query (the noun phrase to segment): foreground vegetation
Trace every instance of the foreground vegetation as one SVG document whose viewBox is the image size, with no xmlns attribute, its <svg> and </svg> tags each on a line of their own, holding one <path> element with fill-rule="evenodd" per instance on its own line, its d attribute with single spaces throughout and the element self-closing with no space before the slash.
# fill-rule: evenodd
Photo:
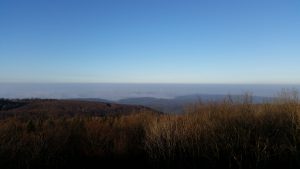
<svg viewBox="0 0 300 169">
<path fill-rule="evenodd" d="M 0 168 L 109 168 L 120 167 L 143 168 L 235 168 L 239 169 L 274 168 L 300 168 L 300 108 L 297 93 L 283 92 L 280 98 L 271 103 L 259 104 L 252 104 L 250 95 L 246 95 L 238 101 L 234 101 L 229 97 L 222 102 L 214 103 L 198 103 L 187 107 L 185 114 L 175 115 L 164 115 L 152 113 L 147 111 L 133 114 L 113 116 L 90 116 L 81 115 L 69 117 L 48 115 L 44 116 L 32 114 L 28 117 L 20 115 L 0 120 Z"/>
</svg>

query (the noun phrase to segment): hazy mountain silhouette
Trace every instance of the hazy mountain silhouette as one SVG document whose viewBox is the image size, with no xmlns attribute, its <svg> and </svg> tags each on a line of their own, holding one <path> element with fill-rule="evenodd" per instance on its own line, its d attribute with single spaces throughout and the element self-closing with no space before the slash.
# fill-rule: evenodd
<svg viewBox="0 0 300 169">
<path fill-rule="evenodd" d="M 67 114 L 72 115 L 88 113 L 99 115 L 111 114 L 111 113 L 115 112 L 119 113 L 126 112 L 138 111 L 149 108 L 149 110 L 153 109 L 160 112 L 169 113 L 180 113 L 184 112 L 185 107 L 191 104 L 202 102 L 204 103 L 209 102 L 219 102 L 225 99 L 229 95 L 220 95 L 198 94 L 192 95 L 186 95 L 168 99 L 163 98 L 145 97 L 138 97 L 121 99 L 117 101 L 113 101 L 105 99 L 97 98 L 77 98 L 65 100 L 46 99 L 40 99 L 10 100 L 2 100 L 0 107 L 0 111 L 4 111 L 9 114 L 13 114 L 19 112 L 37 112 L 41 113 L 45 112 L 53 114 Z M 252 96 L 252 103 L 261 103 L 270 101 L 273 98 L 269 97 Z M 229 97 L 234 101 L 242 100 L 243 95 L 233 95 Z M 9 110 L 14 107 L 16 109 Z"/>
<path fill-rule="evenodd" d="M 188 95 L 176 97 L 172 99 L 153 98 L 151 97 L 129 98 L 119 100 L 118 103 L 133 105 L 140 105 L 155 109 L 156 110 L 167 113 L 179 113 L 183 112 L 185 107 L 190 104 L 201 102 L 218 102 L 223 100 L 229 95 L 213 95 L 199 94 L 196 94 L 192 95 Z M 273 99 L 271 97 L 267 97 L 253 96 L 252 98 L 252 102 L 255 103 L 261 103 L 269 101 Z M 232 101 L 238 100 L 242 100 L 240 99 L 244 96 L 240 95 L 231 95 L 233 96 L 229 96 L 234 100 Z"/>
</svg>

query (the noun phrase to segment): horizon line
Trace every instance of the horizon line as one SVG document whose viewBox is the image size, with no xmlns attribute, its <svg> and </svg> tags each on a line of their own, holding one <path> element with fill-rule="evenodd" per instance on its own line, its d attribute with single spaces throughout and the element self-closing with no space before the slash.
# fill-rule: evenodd
<svg viewBox="0 0 300 169">
<path fill-rule="evenodd" d="M 0 82 L 0 84 L 122 84 L 131 85 L 129 84 L 136 85 L 152 84 L 155 85 L 300 85 L 300 83 L 237 83 L 222 83 L 204 82 Z"/>
</svg>

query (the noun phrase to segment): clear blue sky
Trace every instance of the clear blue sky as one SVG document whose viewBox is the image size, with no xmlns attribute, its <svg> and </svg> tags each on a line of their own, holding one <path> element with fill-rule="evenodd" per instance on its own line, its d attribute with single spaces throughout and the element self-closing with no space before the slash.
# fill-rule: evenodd
<svg viewBox="0 0 300 169">
<path fill-rule="evenodd" d="M 195 1 L 185 0 L 62 0 L 0 0 L 0 82 L 30 82 L 45 83 L 78 82 L 82 83 L 101 82 L 140 83 L 285 83 L 300 84 L 300 0 L 199 0 Z"/>
</svg>

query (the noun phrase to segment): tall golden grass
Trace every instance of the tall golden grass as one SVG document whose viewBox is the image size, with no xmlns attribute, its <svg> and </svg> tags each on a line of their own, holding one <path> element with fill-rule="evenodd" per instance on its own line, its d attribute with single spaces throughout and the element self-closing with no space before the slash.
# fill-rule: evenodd
<svg viewBox="0 0 300 169">
<path fill-rule="evenodd" d="M 167 168 L 244 168 L 272 168 L 280 166 L 284 168 L 295 168 L 299 167 L 299 154 L 300 132 L 299 116 L 300 110 L 298 96 L 295 91 L 283 91 L 278 98 L 273 103 L 257 104 L 252 103 L 251 95 L 247 94 L 240 101 L 235 102 L 229 97 L 220 103 L 198 104 L 192 105 L 187 108 L 186 114 L 180 115 L 167 115 L 157 118 L 153 121 L 147 131 L 145 147 L 150 156 L 158 165 L 162 165 Z"/>
<path fill-rule="evenodd" d="M 7 118 L 0 121 L 0 168 L 91 168 L 95 166 L 99 168 L 125 167 L 138 168 L 234 168 L 241 169 L 276 168 L 300 168 L 300 162 L 300 109 L 298 93 L 294 91 L 284 90 L 272 103 L 256 104 L 252 103 L 252 96 L 248 94 L 236 102 L 230 96 L 222 102 L 200 103 L 187 106 L 185 114 L 168 114 L 162 115 L 145 112 L 120 116 L 109 116 L 99 117 L 87 116 L 65 117 L 49 116 L 20 118 L 16 116 Z"/>
</svg>

